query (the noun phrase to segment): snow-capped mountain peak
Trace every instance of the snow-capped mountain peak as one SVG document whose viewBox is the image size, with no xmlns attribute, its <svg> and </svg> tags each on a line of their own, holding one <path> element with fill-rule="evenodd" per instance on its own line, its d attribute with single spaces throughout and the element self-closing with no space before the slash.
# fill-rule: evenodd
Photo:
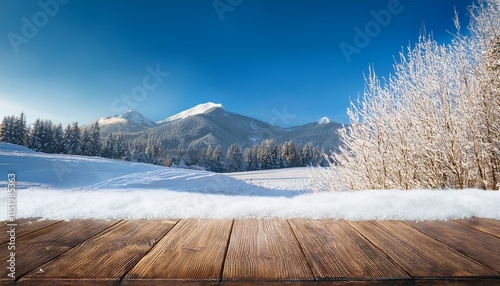
<svg viewBox="0 0 500 286">
<path fill-rule="evenodd" d="M 323 117 L 316 122 L 319 124 L 324 124 L 329 123 L 331 122 L 329 118 L 327 117 Z"/>
<path fill-rule="evenodd" d="M 169 117 L 157 123 L 162 123 L 186 118 L 194 115 L 203 114 L 215 108 L 222 108 L 222 104 L 216 104 L 211 102 L 207 102 L 207 103 L 196 105 L 196 106 Z"/>
<path fill-rule="evenodd" d="M 134 110 L 128 110 L 128 111 L 120 115 L 105 117 L 98 118 L 98 122 L 101 127 L 108 126 L 117 125 L 115 124 L 125 125 L 128 123 L 132 123 L 140 126 L 147 127 L 156 127 L 156 124 L 152 121 L 138 112 Z"/>
<path fill-rule="evenodd" d="M 118 117 L 120 117 L 129 121 L 143 126 L 151 127 L 155 127 L 156 125 L 155 123 L 138 112 L 134 110 L 129 110 L 123 114 Z"/>
</svg>

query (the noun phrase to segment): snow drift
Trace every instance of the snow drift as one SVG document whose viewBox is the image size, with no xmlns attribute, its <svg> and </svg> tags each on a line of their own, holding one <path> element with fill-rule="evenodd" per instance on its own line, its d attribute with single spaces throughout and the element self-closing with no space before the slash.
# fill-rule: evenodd
<svg viewBox="0 0 500 286">
<path fill-rule="evenodd" d="M 440 220 L 475 217 L 500 219 L 500 192 L 473 189 L 465 190 L 415 190 L 411 191 L 391 190 L 325 193 L 312 193 L 307 168 L 302 168 L 226 174 L 171 168 L 92 157 L 45 154 L 34 152 L 26 148 L 10 144 L 0 144 L 0 189 L 7 189 L 7 174 L 16 173 L 17 203 L 17 218 L 69 219 L 84 218 L 115 219 L 190 218 L 232 218 L 271 217 L 288 218 L 292 217 L 317 219 L 326 218 L 356 220 L 382 220 L 389 219 L 412 220 Z M 0 192 L 1 207 L 7 210 L 7 192 Z M 0 212 L 0 220 L 7 220 L 7 211 Z"/>
</svg>

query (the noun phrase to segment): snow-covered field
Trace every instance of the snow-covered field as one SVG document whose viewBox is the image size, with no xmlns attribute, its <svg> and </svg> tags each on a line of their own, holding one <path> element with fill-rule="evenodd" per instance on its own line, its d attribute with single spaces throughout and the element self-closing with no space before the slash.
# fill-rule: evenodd
<svg viewBox="0 0 500 286">
<path fill-rule="evenodd" d="M 45 154 L 37 153 L 23 147 L 0 143 L 0 191 L 0 207 L 6 211 L 0 211 L 0 220 L 7 220 L 7 179 L 9 173 L 15 173 L 16 182 L 17 218 L 73 219 L 77 218 L 130 219 L 155 218 L 224 218 L 273 217 L 328 218 L 353 220 L 386 219 L 425 220 L 465 218 L 473 216 L 500 219 L 500 192 L 475 190 L 419 190 L 407 191 L 391 190 L 325 193 L 312 193 L 308 169 L 304 168 L 225 174 L 179 169 L 90 157 Z"/>
</svg>

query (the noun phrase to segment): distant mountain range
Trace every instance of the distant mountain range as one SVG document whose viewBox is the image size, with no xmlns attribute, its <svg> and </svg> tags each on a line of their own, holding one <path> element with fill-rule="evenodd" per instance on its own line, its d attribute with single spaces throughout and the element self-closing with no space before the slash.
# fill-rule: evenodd
<svg viewBox="0 0 500 286">
<path fill-rule="evenodd" d="M 287 128 L 275 126 L 253 118 L 226 111 L 221 104 L 209 103 L 201 104 L 160 121 L 154 122 L 136 111 L 131 110 L 118 116 L 98 118 L 102 139 L 111 133 L 123 133 L 128 140 L 138 139 L 153 140 L 156 144 L 160 144 L 164 150 L 199 148 L 219 145 L 224 150 L 234 143 L 240 144 L 243 148 L 258 144 L 267 139 L 274 139 L 279 143 L 292 140 L 297 144 L 305 144 L 309 142 L 328 151 L 337 148 L 340 143 L 337 131 L 343 125 L 331 122 L 328 118 L 324 117 L 315 122 L 300 126 Z"/>
</svg>

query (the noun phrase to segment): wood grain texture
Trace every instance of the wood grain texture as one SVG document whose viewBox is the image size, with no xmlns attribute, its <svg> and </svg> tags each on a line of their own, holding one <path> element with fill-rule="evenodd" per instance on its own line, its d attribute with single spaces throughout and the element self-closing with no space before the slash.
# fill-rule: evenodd
<svg viewBox="0 0 500 286">
<path fill-rule="evenodd" d="M 16 238 L 18 239 L 23 236 L 30 233 L 58 222 L 61 222 L 57 220 L 47 220 L 25 219 L 19 219 L 12 223 L 16 224 L 15 229 Z M 9 237 L 6 231 L 2 231 L 4 230 L 8 230 L 10 228 L 6 225 L 12 222 L 3 221 L 2 224 L 2 229 L 0 237 L 0 245 L 9 241 Z"/>
<path fill-rule="evenodd" d="M 276 286 L 406 286 L 413 285 L 414 281 L 406 279 L 404 280 L 342 280 L 308 281 L 264 281 L 260 280 L 240 281 L 223 281 L 222 286 L 251 286 L 255 285 Z"/>
<path fill-rule="evenodd" d="M 245 279 L 264 280 L 314 280 L 313 274 L 304 255 L 300 246 L 286 220 L 270 219 L 246 219 L 244 220 L 235 220 L 224 268 L 223 280 Z"/>
<path fill-rule="evenodd" d="M 164 279 L 207 280 L 218 281 L 221 276 L 221 271 L 232 224 L 232 220 L 190 219 L 192 220 L 182 220 L 165 236 L 158 242 L 155 246 L 129 273 L 126 277 L 125 280 L 142 279 Z"/>
<path fill-rule="evenodd" d="M 449 246 L 465 255 L 474 259 L 482 264 L 494 269 L 497 273 L 500 273 L 500 239 L 494 236 L 474 229 L 452 221 L 445 223 L 434 221 L 426 221 L 422 222 L 406 222 L 414 228 L 439 241 Z"/>
<path fill-rule="evenodd" d="M 352 226 L 401 266 L 410 274 L 415 277 L 421 278 L 430 277 L 476 277 L 493 276 L 497 275 L 494 271 L 468 258 L 438 241 L 435 240 L 404 223 L 399 221 L 393 221 L 373 222 L 349 222 Z"/>
<path fill-rule="evenodd" d="M 406 278 L 411 278 L 403 269 L 394 263 L 381 251 L 364 238 L 345 221 L 324 220 L 320 221 L 314 220 L 307 220 L 291 219 L 289 222 L 307 258 L 317 280 L 330 279 L 337 279 L 360 278 L 366 279 L 381 278 L 389 279 Z"/>
<path fill-rule="evenodd" d="M 132 221 L 123 221 L 66 252 L 57 258 L 39 267 L 44 271 L 37 270 L 33 271 L 26 275 L 23 279 L 44 279 L 48 278 L 71 279 L 119 280 L 152 248 L 154 244 L 174 226 L 178 222 L 175 220 L 136 220 Z"/>
<path fill-rule="evenodd" d="M 462 220 L 456 220 L 456 222 L 481 231 L 487 233 L 488 233 L 497 237 L 500 238 L 500 220 L 487 219 L 481 218 L 482 219 L 474 218 L 470 218 L 472 219 Z"/>
<path fill-rule="evenodd" d="M 54 224 L 48 226 L 30 233 L 16 240 L 16 247 L 15 251 L 16 257 L 16 278 L 19 278 L 32 270 L 36 269 L 43 264 L 96 234 L 115 224 L 118 221 L 88 220 L 75 220 L 71 221 L 64 221 Z M 0 251 L 2 261 L 6 261 L 9 255 L 6 248 L 2 247 Z M 8 269 L 5 267 L 0 267 L 0 280 L 5 279 Z"/>
</svg>

